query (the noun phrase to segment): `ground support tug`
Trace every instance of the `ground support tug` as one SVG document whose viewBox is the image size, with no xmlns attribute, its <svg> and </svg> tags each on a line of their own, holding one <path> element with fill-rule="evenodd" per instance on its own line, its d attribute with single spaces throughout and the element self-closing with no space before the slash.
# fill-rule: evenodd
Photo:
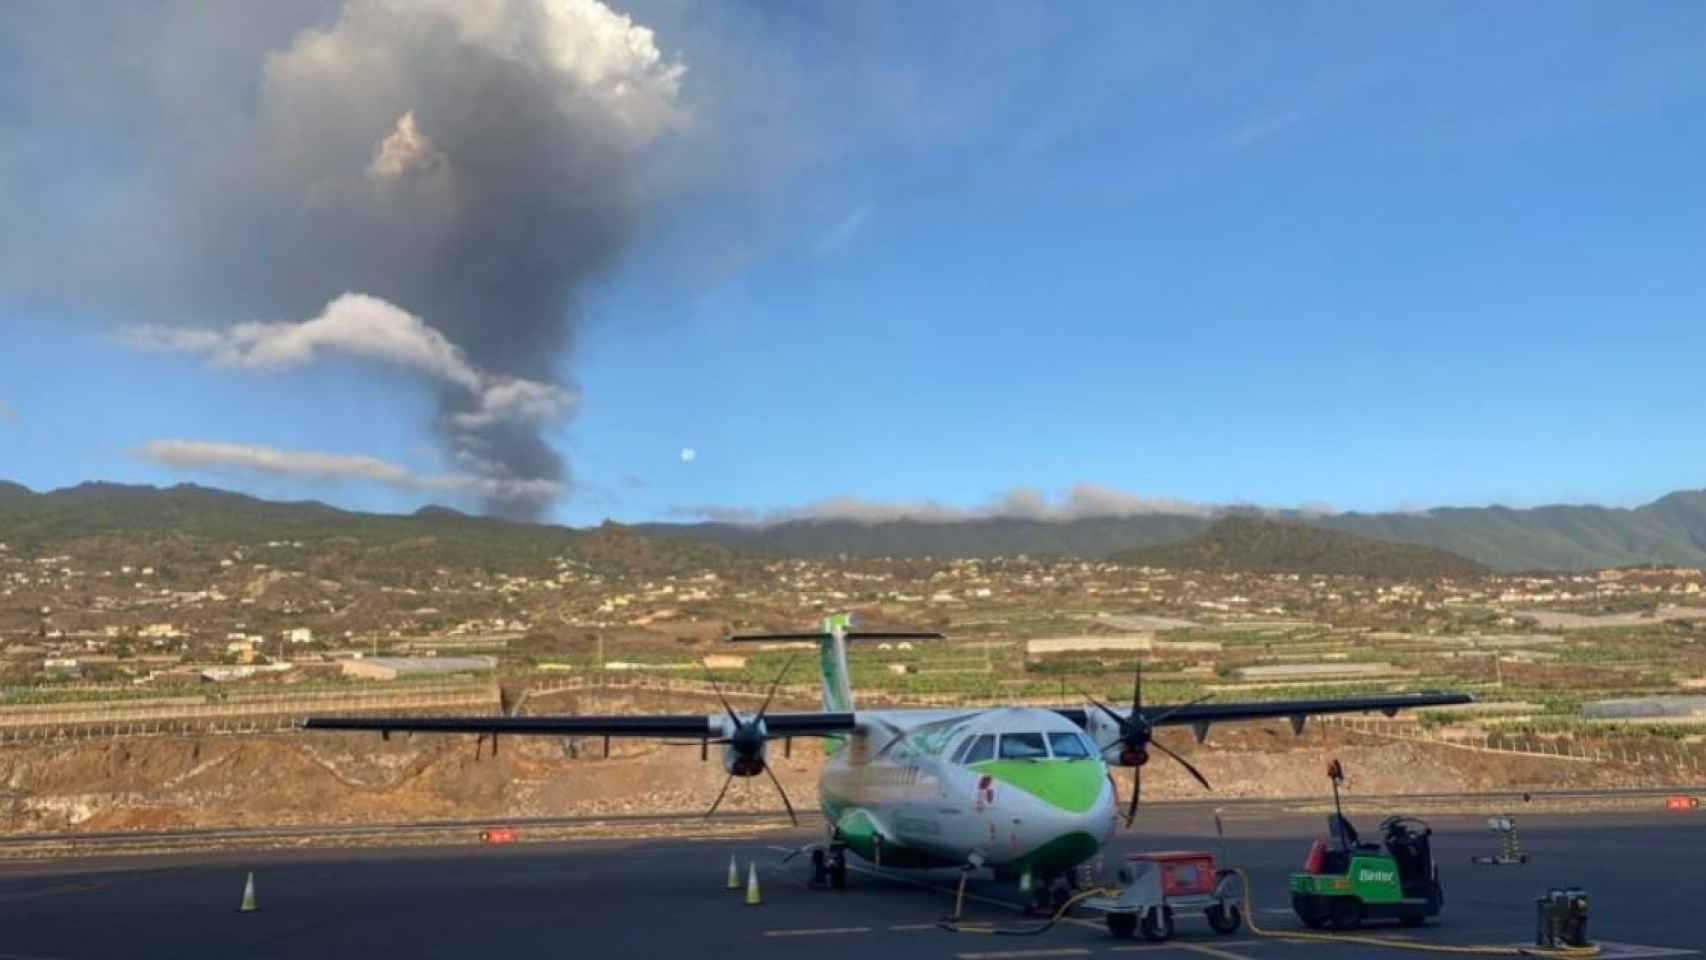
<svg viewBox="0 0 1706 960">
<path fill-rule="evenodd" d="M 1291 875 L 1289 884 L 1293 909 L 1300 921 L 1310 928 L 1355 929 L 1368 919 L 1394 919 L 1405 926 L 1418 925 L 1439 914 L 1443 905 L 1443 893 L 1430 845 L 1431 828 L 1421 820 L 1405 817 L 1389 817 L 1380 823 L 1384 844 L 1361 842 L 1352 824 L 1342 816 L 1338 787 L 1344 776 L 1338 760 L 1334 760 L 1328 770 L 1333 786 L 1336 813 L 1329 817 L 1329 838 L 1317 838 L 1309 853 L 1303 872 Z"/>
</svg>

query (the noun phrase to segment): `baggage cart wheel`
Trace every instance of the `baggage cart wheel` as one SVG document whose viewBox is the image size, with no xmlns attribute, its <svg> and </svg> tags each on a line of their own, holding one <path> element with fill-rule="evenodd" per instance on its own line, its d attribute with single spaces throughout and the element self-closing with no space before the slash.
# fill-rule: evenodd
<svg viewBox="0 0 1706 960">
<path fill-rule="evenodd" d="M 1242 916 L 1239 907 L 1234 904 L 1216 904 L 1205 911 L 1206 919 L 1213 930 L 1219 935 L 1228 935 L 1236 932 L 1242 924 Z"/>
<path fill-rule="evenodd" d="M 1143 917 L 1140 923 L 1140 929 L 1144 938 L 1152 942 L 1161 942 L 1171 939 L 1174 933 L 1174 921 L 1172 909 L 1168 907 L 1163 907 L 1158 911 L 1148 911 Z M 1158 914 L 1159 921 L 1155 920 Z"/>
</svg>

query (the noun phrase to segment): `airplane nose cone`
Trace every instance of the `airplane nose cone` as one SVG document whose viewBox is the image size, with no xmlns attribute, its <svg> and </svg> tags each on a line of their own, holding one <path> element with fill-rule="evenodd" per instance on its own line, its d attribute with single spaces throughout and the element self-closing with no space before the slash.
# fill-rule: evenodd
<svg viewBox="0 0 1706 960">
<path fill-rule="evenodd" d="M 1057 811 L 1070 814 L 1089 814 L 1106 798 L 1108 787 L 1102 764 L 1094 760 L 1060 762 L 1001 761 L 983 766 L 980 771 L 1009 787 L 1016 788 Z"/>
</svg>

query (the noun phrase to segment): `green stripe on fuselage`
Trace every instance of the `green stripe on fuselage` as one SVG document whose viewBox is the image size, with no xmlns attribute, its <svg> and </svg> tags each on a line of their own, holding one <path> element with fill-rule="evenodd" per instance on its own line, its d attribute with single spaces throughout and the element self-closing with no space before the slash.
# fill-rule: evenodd
<svg viewBox="0 0 1706 960">
<path fill-rule="evenodd" d="M 1106 785 L 1106 776 L 1103 764 L 1097 760 L 995 760 L 972 765 L 971 770 L 993 777 L 997 782 L 1013 786 L 1067 812 L 1084 813 L 1092 809 Z"/>
<path fill-rule="evenodd" d="M 1094 857 L 1101 848 L 1100 842 L 1090 834 L 1080 831 L 1072 831 L 1055 838 L 1000 868 L 1002 872 L 1030 871 L 1036 876 L 1049 877 L 1059 875 Z"/>
</svg>

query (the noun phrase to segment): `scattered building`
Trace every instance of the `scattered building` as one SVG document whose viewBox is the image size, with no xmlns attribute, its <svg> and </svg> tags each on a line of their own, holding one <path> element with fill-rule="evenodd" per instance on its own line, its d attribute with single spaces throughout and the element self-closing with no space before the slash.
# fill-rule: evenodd
<svg viewBox="0 0 1706 960">
<path fill-rule="evenodd" d="M 497 662 L 495 657 L 485 656 L 463 657 L 371 657 L 338 661 L 344 676 L 377 680 L 393 680 L 403 676 L 494 671 Z"/>
</svg>

